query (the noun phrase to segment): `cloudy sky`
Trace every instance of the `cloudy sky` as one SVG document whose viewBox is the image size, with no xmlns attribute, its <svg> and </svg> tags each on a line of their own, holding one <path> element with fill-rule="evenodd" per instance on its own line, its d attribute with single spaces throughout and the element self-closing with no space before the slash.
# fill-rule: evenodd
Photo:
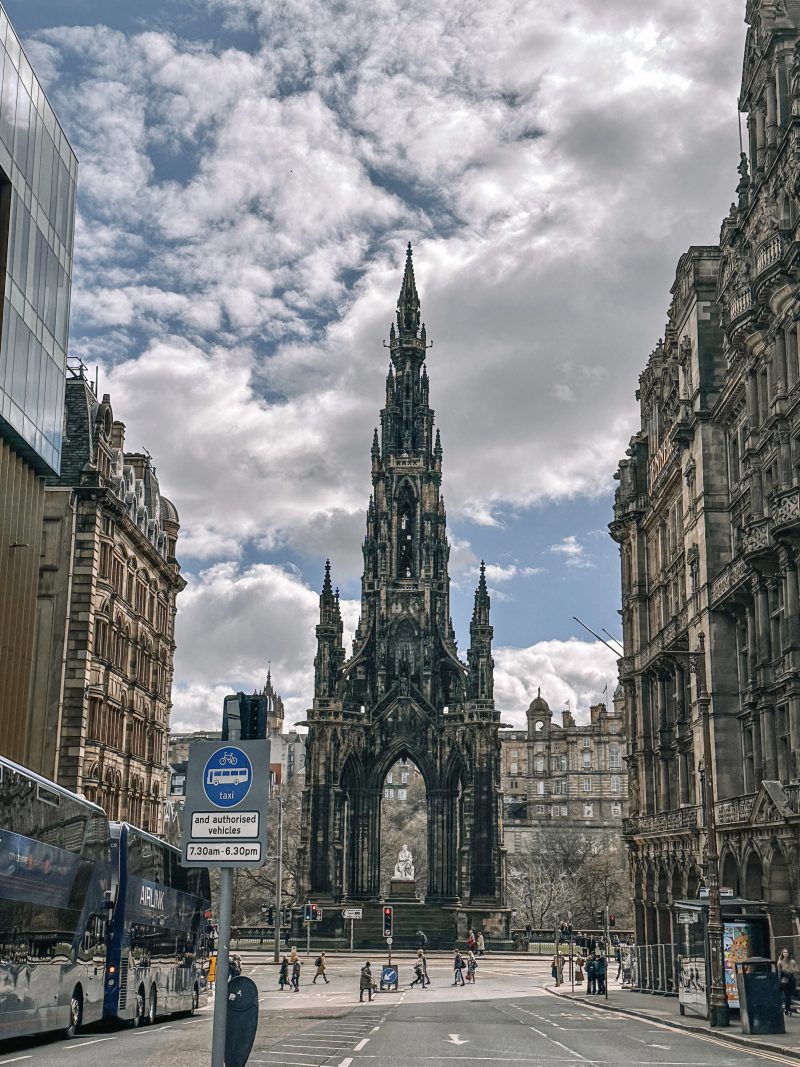
<svg viewBox="0 0 800 1067">
<path fill-rule="evenodd" d="M 81 162 L 70 352 L 98 371 L 132 449 L 148 448 L 182 519 L 181 559 L 188 586 L 180 599 L 173 728 L 218 725 L 224 692 L 262 682 L 269 661 L 292 720 L 301 718 L 311 696 L 313 636 L 324 558 L 330 555 L 349 627 L 355 626 L 372 433 L 383 397 L 388 329 L 400 284 L 405 243 L 411 239 L 430 351 L 431 397 L 444 445 L 444 487 L 452 544 L 453 618 L 464 654 L 477 564 L 486 558 L 496 638 L 496 697 L 509 722 L 519 722 L 538 685 L 555 709 L 569 699 L 580 714 L 614 682 L 615 659 L 572 620 L 619 635 L 617 549 L 608 536 L 616 464 L 637 424 L 636 379 L 662 330 L 677 258 L 689 245 L 715 242 L 737 180 L 736 101 L 744 36 L 744 0 L 698 5 L 692 0 L 372 0 L 3 0 Z"/>
</svg>

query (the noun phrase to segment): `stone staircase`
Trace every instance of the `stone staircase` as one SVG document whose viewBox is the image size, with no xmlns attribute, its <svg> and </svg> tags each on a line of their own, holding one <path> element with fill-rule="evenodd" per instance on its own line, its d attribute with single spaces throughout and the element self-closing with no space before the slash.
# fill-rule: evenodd
<svg viewBox="0 0 800 1067">
<path fill-rule="evenodd" d="M 455 911 L 444 907 L 413 902 L 397 902 L 387 901 L 393 908 L 393 952 L 417 948 L 417 931 L 422 930 L 428 938 L 427 947 L 431 949 L 437 948 L 452 949 L 456 939 Z M 383 934 L 383 904 L 372 902 L 354 905 L 362 908 L 363 919 L 354 921 L 354 948 L 377 948 L 385 945 Z M 346 934 L 349 938 L 349 920 L 346 924 Z"/>
</svg>

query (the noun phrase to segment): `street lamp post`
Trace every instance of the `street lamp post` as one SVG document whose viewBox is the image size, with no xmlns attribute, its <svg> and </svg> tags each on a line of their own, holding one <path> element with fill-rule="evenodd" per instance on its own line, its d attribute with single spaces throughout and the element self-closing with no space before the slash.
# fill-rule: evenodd
<svg viewBox="0 0 800 1067">
<path fill-rule="evenodd" d="M 274 962 L 278 963 L 280 958 L 281 917 L 282 911 L 282 872 L 283 798 L 277 794 L 276 799 L 278 807 L 277 848 L 277 867 L 275 897 L 275 929 Z"/>
<path fill-rule="evenodd" d="M 693 657 L 698 689 L 698 705 L 701 718 L 703 735 L 704 796 L 706 831 L 706 879 L 709 895 L 709 903 L 707 931 L 709 945 L 711 981 L 709 1003 L 709 1022 L 711 1027 L 722 1028 L 729 1026 L 729 1009 L 724 980 L 724 924 L 722 919 L 719 877 L 719 856 L 716 827 L 714 775 L 710 727 L 710 699 L 706 684 L 705 653 L 705 635 L 699 633 L 699 652 Z"/>
</svg>

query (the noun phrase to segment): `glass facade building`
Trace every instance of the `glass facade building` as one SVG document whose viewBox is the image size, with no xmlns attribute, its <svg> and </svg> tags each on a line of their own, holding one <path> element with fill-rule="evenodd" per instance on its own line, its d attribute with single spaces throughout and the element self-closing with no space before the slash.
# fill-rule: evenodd
<svg viewBox="0 0 800 1067">
<path fill-rule="evenodd" d="M 4 10 L 0 7 L 0 274 L 3 286 L 0 346 L 0 435 L 41 474 L 59 473 L 61 451 L 77 173 L 77 160 L 31 68 Z"/>
</svg>

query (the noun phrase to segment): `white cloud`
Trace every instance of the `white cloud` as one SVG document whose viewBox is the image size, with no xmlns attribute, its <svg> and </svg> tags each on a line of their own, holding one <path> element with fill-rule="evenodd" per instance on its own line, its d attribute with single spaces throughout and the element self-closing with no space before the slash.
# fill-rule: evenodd
<svg viewBox="0 0 800 1067">
<path fill-rule="evenodd" d="M 508 582 L 521 577 L 529 577 L 542 573 L 543 568 L 537 567 L 521 566 L 515 562 L 505 566 L 498 564 L 485 564 L 485 572 L 487 581 L 491 583 L 499 583 Z M 480 573 L 480 567 L 473 567 L 469 573 L 476 578 Z"/>
<path fill-rule="evenodd" d="M 517 727 L 526 725 L 525 712 L 541 687 L 541 694 L 555 714 L 561 711 L 567 700 L 578 722 L 588 722 L 590 705 L 602 700 L 610 705 L 617 682 L 616 657 L 601 643 L 572 639 L 567 641 L 542 641 L 525 648 L 500 647 L 495 649 L 494 693 L 496 706 L 502 711 L 504 722 Z"/>
<path fill-rule="evenodd" d="M 591 568 L 595 566 L 591 559 L 587 557 L 585 546 L 579 542 L 575 535 L 567 535 L 558 543 L 550 546 L 548 551 L 563 557 L 567 566 L 575 568 Z"/>
</svg>

